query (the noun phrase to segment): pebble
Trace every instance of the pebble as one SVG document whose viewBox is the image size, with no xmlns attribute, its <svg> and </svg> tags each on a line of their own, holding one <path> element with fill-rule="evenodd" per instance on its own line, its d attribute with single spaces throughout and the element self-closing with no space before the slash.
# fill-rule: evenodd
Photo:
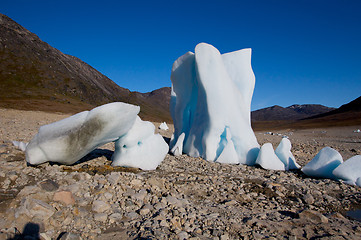
<svg viewBox="0 0 361 240">
<path fill-rule="evenodd" d="M 75 204 L 75 200 L 72 194 L 72 192 L 68 191 L 59 191 L 55 193 L 53 197 L 53 201 L 58 201 L 63 203 L 67 205 L 71 205 Z"/>
<path fill-rule="evenodd" d="M 106 211 L 112 207 L 107 203 L 103 201 L 99 200 L 97 200 L 93 202 L 92 207 L 92 211 L 96 212 L 97 213 L 102 213 Z"/>
<path fill-rule="evenodd" d="M 97 221 L 102 222 L 106 222 L 108 217 L 109 216 L 105 213 L 96 213 L 98 214 L 94 214 L 94 220 Z"/>
<path fill-rule="evenodd" d="M 310 205 L 314 203 L 314 199 L 312 195 L 310 194 L 305 194 L 303 198 L 303 199 L 305 202 L 306 203 Z"/>
<path fill-rule="evenodd" d="M 1 208 L 0 233 L 7 234 L 5 230 L 13 228 L 21 232 L 27 222 L 37 223 L 45 228 L 40 231 L 42 239 L 112 239 L 110 233 L 121 239 L 256 239 L 291 239 L 316 238 L 320 236 L 332 236 L 348 239 L 361 239 L 361 231 L 358 222 L 343 216 L 344 210 L 361 203 L 359 188 L 330 180 L 305 178 L 299 170 L 282 172 L 264 170 L 256 167 L 241 165 L 224 165 L 182 155 L 176 157 L 168 155 L 156 171 L 134 171 L 134 169 L 111 169 L 109 160 L 103 157 L 70 166 L 52 165 L 47 163 L 34 168 L 20 161 L 12 162 L 3 161 L 0 157 L 0 201 L 7 207 Z M 297 151 L 297 161 L 304 166 L 323 146 L 316 144 L 315 149 L 304 151 L 309 148 L 307 144 L 292 142 Z M 12 151 L 19 151 L 9 148 L 9 155 L 14 155 Z M 88 173 L 87 169 L 97 170 Z M 60 232 L 66 233 L 59 237 Z"/>
<path fill-rule="evenodd" d="M 59 186 L 55 181 L 48 179 L 47 180 L 41 181 L 39 184 L 42 189 L 46 191 L 51 192 L 56 191 L 59 187 Z"/>
<path fill-rule="evenodd" d="M 48 219 L 55 213 L 56 209 L 55 209 L 50 205 L 49 204 L 37 199 L 27 198 L 24 204 L 24 206 L 30 216 L 36 218 L 43 220 L 47 220 Z"/>
<path fill-rule="evenodd" d="M 323 214 L 316 211 L 310 210 L 305 210 L 300 213 L 299 214 L 300 219 L 308 220 L 313 222 L 316 223 L 328 223 L 328 218 L 323 215 Z"/>
</svg>

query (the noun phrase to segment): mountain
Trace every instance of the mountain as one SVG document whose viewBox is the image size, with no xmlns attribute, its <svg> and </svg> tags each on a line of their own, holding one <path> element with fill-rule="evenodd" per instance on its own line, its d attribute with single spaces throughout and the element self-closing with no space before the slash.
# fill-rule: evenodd
<svg viewBox="0 0 361 240">
<path fill-rule="evenodd" d="M 322 126 L 350 126 L 361 125 L 361 96 L 356 99 L 348 103 L 343 105 L 340 107 L 329 112 L 317 115 L 301 120 L 298 124 L 304 125 L 315 126 L 317 125 Z"/>
<path fill-rule="evenodd" d="M 319 114 L 315 114 L 317 109 L 319 108 L 323 111 L 328 109 L 326 107 L 319 105 L 312 105 L 312 107 L 298 107 L 301 106 L 306 106 L 304 105 L 293 105 L 285 109 L 279 106 L 258 110 L 259 112 L 255 111 L 260 116 L 254 116 L 260 119 L 266 119 L 265 116 L 269 117 L 266 122 L 261 120 L 257 121 L 252 120 L 252 125 L 253 129 L 260 131 L 268 130 L 291 129 L 321 128 L 333 127 L 348 126 L 358 126 L 358 129 L 361 124 L 361 96 L 356 99 L 336 109 Z M 291 108 L 297 112 L 301 112 L 301 115 L 308 113 L 312 114 L 312 116 L 300 119 L 291 119 L 291 117 L 287 119 L 282 119 L 279 117 L 281 112 L 286 115 Z M 276 113 L 272 113 L 271 109 L 276 109 Z M 272 116 L 274 120 L 269 120 Z M 259 114 L 264 112 L 264 115 Z M 315 108 L 315 106 L 320 106 Z"/>
<path fill-rule="evenodd" d="M 341 114 L 354 113 L 356 113 L 361 112 L 361 96 L 356 99 L 348 103 L 343 105 L 340 107 L 329 112 L 328 112 L 310 117 L 308 118 L 311 119 L 320 118 L 329 116 L 333 116 Z"/>
<path fill-rule="evenodd" d="M 297 120 L 310 117 L 316 115 L 326 113 L 335 109 L 336 108 L 330 108 L 322 105 L 314 104 L 306 104 L 302 105 L 293 105 L 285 108 L 277 105 L 270 107 L 254 111 L 252 111 L 251 116 L 252 121 L 270 121 L 291 120 Z"/>
<path fill-rule="evenodd" d="M 140 115 L 143 119 L 157 121 L 171 121 L 169 110 L 169 102 L 160 100 L 170 98 L 170 88 L 159 89 L 149 93 L 132 92 L 119 86 L 107 77 L 86 63 L 75 57 L 63 53 L 44 42 L 36 35 L 23 27 L 5 15 L 0 13 L 0 107 L 34 110 L 51 111 L 73 113 L 89 109 L 109 102 L 120 101 L 135 104 L 141 107 Z"/>
</svg>

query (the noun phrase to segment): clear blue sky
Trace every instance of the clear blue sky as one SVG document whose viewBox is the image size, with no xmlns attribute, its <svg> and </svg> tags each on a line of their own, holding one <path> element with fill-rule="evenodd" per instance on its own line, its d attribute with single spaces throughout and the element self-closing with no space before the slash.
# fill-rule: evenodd
<svg viewBox="0 0 361 240">
<path fill-rule="evenodd" d="M 232 1 L 224 0 L 216 1 L 178 0 L 156 1 L 90 1 L 2 0 L 0 4 L 0 11 L 39 36 L 44 41 L 63 52 L 78 57 L 98 70 L 121 86 L 134 91 L 146 92 L 162 87 L 171 85 L 170 78 L 171 66 L 176 59 L 188 51 L 193 51 L 196 44 L 200 42 L 206 42 L 213 45 L 223 53 L 246 48 L 253 48 L 252 64 L 256 77 L 256 85 L 252 103 L 253 110 L 274 105 L 287 106 L 294 104 L 314 103 L 337 107 L 354 99 L 361 95 L 361 0 L 274 0 Z"/>
</svg>

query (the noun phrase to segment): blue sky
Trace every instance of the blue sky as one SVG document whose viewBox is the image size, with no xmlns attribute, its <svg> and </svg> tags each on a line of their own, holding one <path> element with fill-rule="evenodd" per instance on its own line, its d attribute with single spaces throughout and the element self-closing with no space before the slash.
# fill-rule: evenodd
<svg viewBox="0 0 361 240">
<path fill-rule="evenodd" d="M 274 105 L 285 106 L 311 103 L 337 107 L 354 99 L 361 95 L 361 0 L 276 0 L 230 1 L 226 0 L 214 1 L 179 0 L 157 1 L 74 1 L 1 0 L 0 11 L 40 37 L 44 41 L 63 52 L 75 56 L 88 63 L 121 86 L 134 91 L 147 92 L 162 87 L 171 85 L 170 73 L 173 62 L 187 51 L 193 51 L 197 43 L 206 42 L 216 47 L 222 53 L 238 50 L 244 48 L 252 48 L 252 66 L 257 79 L 252 104 L 253 110 Z"/>
</svg>

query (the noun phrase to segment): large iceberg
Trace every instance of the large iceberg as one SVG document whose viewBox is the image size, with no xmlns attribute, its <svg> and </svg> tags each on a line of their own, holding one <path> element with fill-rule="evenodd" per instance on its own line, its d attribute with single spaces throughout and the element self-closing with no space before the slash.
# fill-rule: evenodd
<svg viewBox="0 0 361 240">
<path fill-rule="evenodd" d="M 173 64 L 171 76 L 172 85 L 170 109 L 175 129 L 174 135 L 170 144 L 170 150 L 177 146 L 178 151 L 183 145 L 183 152 L 193 157 L 201 157 L 207 160 L 225 163 L 239 163 L 253 165 L 258 155 L 259 145 L 250 124 L 250 106 L 254 88 L 255 80 L 251 65 L 251 49 L 245 49 L 221 55 L 217 49 L 207 43 L 199 43 L 195 49 L 195 53 L 189 52 L 177 59 Z M 181 134 L 184 134 L 184 142 L 180 143 Z"/>
<path fill-rule="evenodd" d="M 303 173 L 307 175 L 307 176 L 323 178 L 336 179 L 338 178 L 333 174 L 333 172 L 339 165 L 343 163 L 343 159 L 339 152 L 329 147 L 325 147 L 308 163 L 301 169 Z"/>
<path fill-rule="evenodd" d="M 133 126 L 127 134 L 119 139 L 115 143 L 115 151 L 112 157 L 112 165 L 117 166 L 136 167 L 145 170 L 155 170 L 162 161 L 167 153 L 169 148 L 167 143 L 164 140 L 162 136 L 158 134 L 154 134 L 155 127 L 152 123 L 147 121 L 142 121 L 138 116 Z"/>
<path fill-rule="evenodd" d="M 291 152 L 291 143 L 289 139 L 287 138 L 282 138 L 281 142 L 280 143 L 277 148 L 276 147 L 275 153 L 279 159 L 283 162 L 285 166 L 285 170 L 297 169 L 301 168 L 300 167 L 296 162 L 295 158 Z"/>
<path fill-rule="evenodd" d="M 345 181 L 350 184 L 354 185 L 361 186 L 361 155 L 356 155 L 341 164 L 336 168 L 332 172 L 334 176 Z"/>
<path fill-rule="evenodd" d="M 38 132 L 35 136 L 29 143 L 26 148 L 26 159 L 29 164 L 40 164 L 48 161 L 61 163 L 69 165 L 74 163 L 96 148 L 106 143 L 114 141 L 128 132 L 133 125 L 140 110 L 139 106 L 118 102 L 114 102 L 97 107 L 89 111 L 84 111 L 64 119 L 47 125 L 41 126 Z"/>
</svg>

